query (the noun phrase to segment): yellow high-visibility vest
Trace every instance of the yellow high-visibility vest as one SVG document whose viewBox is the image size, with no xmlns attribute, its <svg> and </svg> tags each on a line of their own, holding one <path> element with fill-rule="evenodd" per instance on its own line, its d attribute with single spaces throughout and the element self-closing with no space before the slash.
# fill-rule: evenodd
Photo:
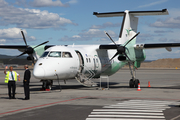
<svg viewBox="0 0 180 120">
<path fill-rule="evenodd" d="M 7 73 L 5 79 L 5 83 L 8 83 L 9 81 L 9 77 L 10 71 L 7 71 Z M 13 72 L 15 73 L 14 80 L 17 81 L 17 74 L 14 70 Z"/>
</svg>

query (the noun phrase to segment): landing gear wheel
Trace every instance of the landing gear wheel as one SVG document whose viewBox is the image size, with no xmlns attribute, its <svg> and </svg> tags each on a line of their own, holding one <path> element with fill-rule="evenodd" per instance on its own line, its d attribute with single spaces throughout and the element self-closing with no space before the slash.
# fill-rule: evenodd
<svg viewBox="0 0 180 120">
<path fill-rule="evenodd" d="M 134 82 L 132 78 L 129 82 L 129 86 L 130 88 L 134 88 Z"/>
<path fill-rule="evenodd" d="M 46 86 L 47 82 L 45 81 L 43 81 L 42 88 L 44 91 L 46 88 Z"/>
<path fill-rule="evenodd" d="M 47 88 L 51 90 L 52 89 L 53 81 L 54 80 L 50 80 L 48 85 Z"/>
<path fill-rule="evenodd" d="M 43 80 L 42 83 L 43 81 L 42 89 L 46 90 L 44 89 L 50 89 L 51 90 L 52 89 L 53 81 L 54 80 Z"/>
<path fill-rule="evenodd" d="M 140 84 L 139 79 L 136 79 L 134 82 L 135 88 L 139 88 L 138 87 L 139 82 Z"/>
</svg>

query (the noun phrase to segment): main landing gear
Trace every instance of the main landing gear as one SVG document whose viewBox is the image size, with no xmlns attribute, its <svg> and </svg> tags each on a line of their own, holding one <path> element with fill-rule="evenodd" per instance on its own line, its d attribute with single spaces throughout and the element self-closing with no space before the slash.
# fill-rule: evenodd
<svg viewBox="0 0 180 120">
<path fill-rule="evenodd" d="M 52 89 L 53 81 L 54 80 L 41 80 L 42 84 L 43 82 L 42 86 L 42 90 L 50 89 L 51 90 Z"/>
<path fill-rule="evenodd" d="M 133 65 L 133 69 L 132 71 L 131 64 L 132 63 L 128 62 L 130 71 L 132 76 L 132 80 L 131 78 L 129 82 L 129 87 L 131 88 L 135 88 L 133 87 L 138 88 L 138 84 L 141 82 L 139 80 L 135 78 L 136 70 L 135 72 L 134 62 Z"/>
</svg>

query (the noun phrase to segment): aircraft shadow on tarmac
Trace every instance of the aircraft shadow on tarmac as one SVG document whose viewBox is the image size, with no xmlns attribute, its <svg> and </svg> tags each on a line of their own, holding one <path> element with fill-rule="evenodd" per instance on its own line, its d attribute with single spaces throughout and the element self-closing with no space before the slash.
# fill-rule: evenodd
<svg viewBox="0 0 180 120">
<path fill-rule="evenodd" d="M 96 82 L 97 84 L 97 86 L 95 87 L 87 87 L 80 84 L 78 85 L 67 85 L 69 84 L 62 85 L 58 86 L 60 85 L 54 85 L 52 86 L 52 90 L 56 90 L 71 89 L 78 89 L 89 90 L 91 88 L 95 88 L 95 89 L 100 87 L 100 82 Z M 127 86 L 116 85 L 121 83 L 113 82 L 109 82 L 109 87 L 110 89 L 125 88 L 129 88 L 128 84 Z M 147 87 L 149 86 L 145 87 L 141 86 L 141 88 L 156 89 L 180 89 L 180 88 L 179 84 L 178 86 L 174 86 L 160 87 Z M 42 87 L 43 86 L 39 84 L 39 85 L 32 83 L 30 83 L 30 91 L 40 91 Z M 103 88 L 107 88 L 107 82 L 101 82 L 101 87 Z M 0 86 L 7 86 L 7 84 L 1 83 Z M 17 84 L 16 87 L 23 87 L 23 85 Z"/>
<path fill-rule="evenodd" d="M 100 87 L 100 83 L 98 82 L 97 81 L 97 86 L 95 87 L 87 87 L 80 84 L 78 85 L 67 85 L 69 84 L 63 85 L 58 86 L 60 85 L 54 85 L 52 86 L 52 90 L 56 90 L 71 89 L 78 89 L 89 90 L 89 88 L 99 88 Z M 31 84 L 30 87 L 30 91 L 39 91 L 42 87 L 42 85 L 35 85 Z M 106 82 L 102 82 L 101 85 L 101 87 L 107 87 L 107 83 Z M 109 85 L 113 85 L 120 84 L 115 82 L 110 82 Z M 24 86 L 19 86 L 22 87 Z M 122 88 L 121 86 L 120 88 Z"/>
</svg>

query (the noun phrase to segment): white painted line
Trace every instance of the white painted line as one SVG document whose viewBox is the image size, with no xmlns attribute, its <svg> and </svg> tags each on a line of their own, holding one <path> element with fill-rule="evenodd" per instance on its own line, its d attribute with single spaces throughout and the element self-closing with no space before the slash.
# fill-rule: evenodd
<svg viewBox="0 0 180 120">
<path fill-rule="evenodd" d="M 124 102 L 122 103 L 117 103 L 120 104 L 134 104 L 132 105 L 140 104 L 144 104 L 149 105 L 147 104 L 158 105 L 169 105 L 173 103 L 162 103 L 164 102 L 160 103 L 148 102 Z"/>
<path fill-rule="evenodd" d="M 122 117 L 125 118 L 123 117 L 128 118 L 166 118 L 163 116 L 142 116 L 138 115 L 140 116 L 132 115 L 90 115 L 87 117 L 114 117 L 112 118 L 117 117 Z"/>
<path fill-rule="evenodd" d="M 128 106 L 141 107 L 167 107 L 167 105 L 150 105 L 152 104 L 144 105 L 140 105 L 126 104 L 121 104 L 123 105 L 119 104 L 117 105 L 109 105 L 112 106 Z"/>
<path fill-rule="evenodd" d="M 165 119 L 134 119 L 120 118 L 86 118 L 86 120 L 167 120 Z"/>
<path fill-rule="evenodd" d="M 105 106 L 102 108 L 119 108 L 126 109 L 124 108 L 129 109 L 146 109 L 144 110 L 151 109 L 160 110 L 164 110 L 168 108 L 169 108 L 171 107 L 166 107 L 156 108 L 150 107 L 146 108 L 148 107 L 145 107 L 141 108 L 143 107 L 139 108 L 141 107 L 128 106 L 124 106 L 120 107 L 116 106 Z"/>
<path fill-rule="evenodd" d="M 123 101 L 125 102 L 120 102 L 120 104 L 123 103 L 133 103 L 131 104 L 136 103 L 141 103 L 145 104 L 145 103 L 158 104 L 169 104 L 173 102 L 166 102 L 160 101 L 162 102 L 154 101 Z M 117 104 L 119 104 L 118 102 Z"/>
<path fill-rule="evenodd" d="M 162 103 L 169 104 L 175 102 L 173 101 L 160 101 L 146 100 L 131 100 L 127 101 L 124 101 L 124 103 L 129 103 L 127 102 L 136 103 Z"/>
<path fill-rule="evenodd" d="M 130 101 L 144 101 L 157 102 L 171 102 L 173 101 L 168 101 L 156 100 L 135 100 L 131 99 L 133 100 L 127 100 Z M 127 102 L 127 101 L 126 100 L 126 102 Z"/>
<path fill-rule="evenodd" d="M 127 112 L 125 111 L 130 112 L 153 112 L 157 113 L 158 112 L 162 113 L 162 110 L 139 110 L 125 109 L 95 109 L 92 111 L 122 111 Z"/>
<path fill-rule="evenodd" d="M 165 114 L 161 113 L 146 113 L 142 112 L 144 113 L 138 112 L 91 112 L 91 114 L 121 114 L 126 115 L 124 114 L 133 115 L 140 115 L 138 114 L 143 115 L 161 115 L 161 116 Z"/>
<path fill-rule="evenodd" d="M 112 105 L 110 106 L 105 106 L 103 107 L 108 107 L 121 108 L 126 108 L 137 109 L 141 108 L 142 109 L 146 108 L 144 109 L 167 109 L 171 107 L 165 106 L 118 106 Z"/>
<path fill-rule="evenodd" d="M 159 106 L 166 106 L 166 104 L 162 103 L 164 104 L 156 103 L 151 104 L 153 103 L 119 103 L 116 105 L 137 105 L 135 106 L 142 105 L 140 106 L 145 105 Z"/>
</svg>

